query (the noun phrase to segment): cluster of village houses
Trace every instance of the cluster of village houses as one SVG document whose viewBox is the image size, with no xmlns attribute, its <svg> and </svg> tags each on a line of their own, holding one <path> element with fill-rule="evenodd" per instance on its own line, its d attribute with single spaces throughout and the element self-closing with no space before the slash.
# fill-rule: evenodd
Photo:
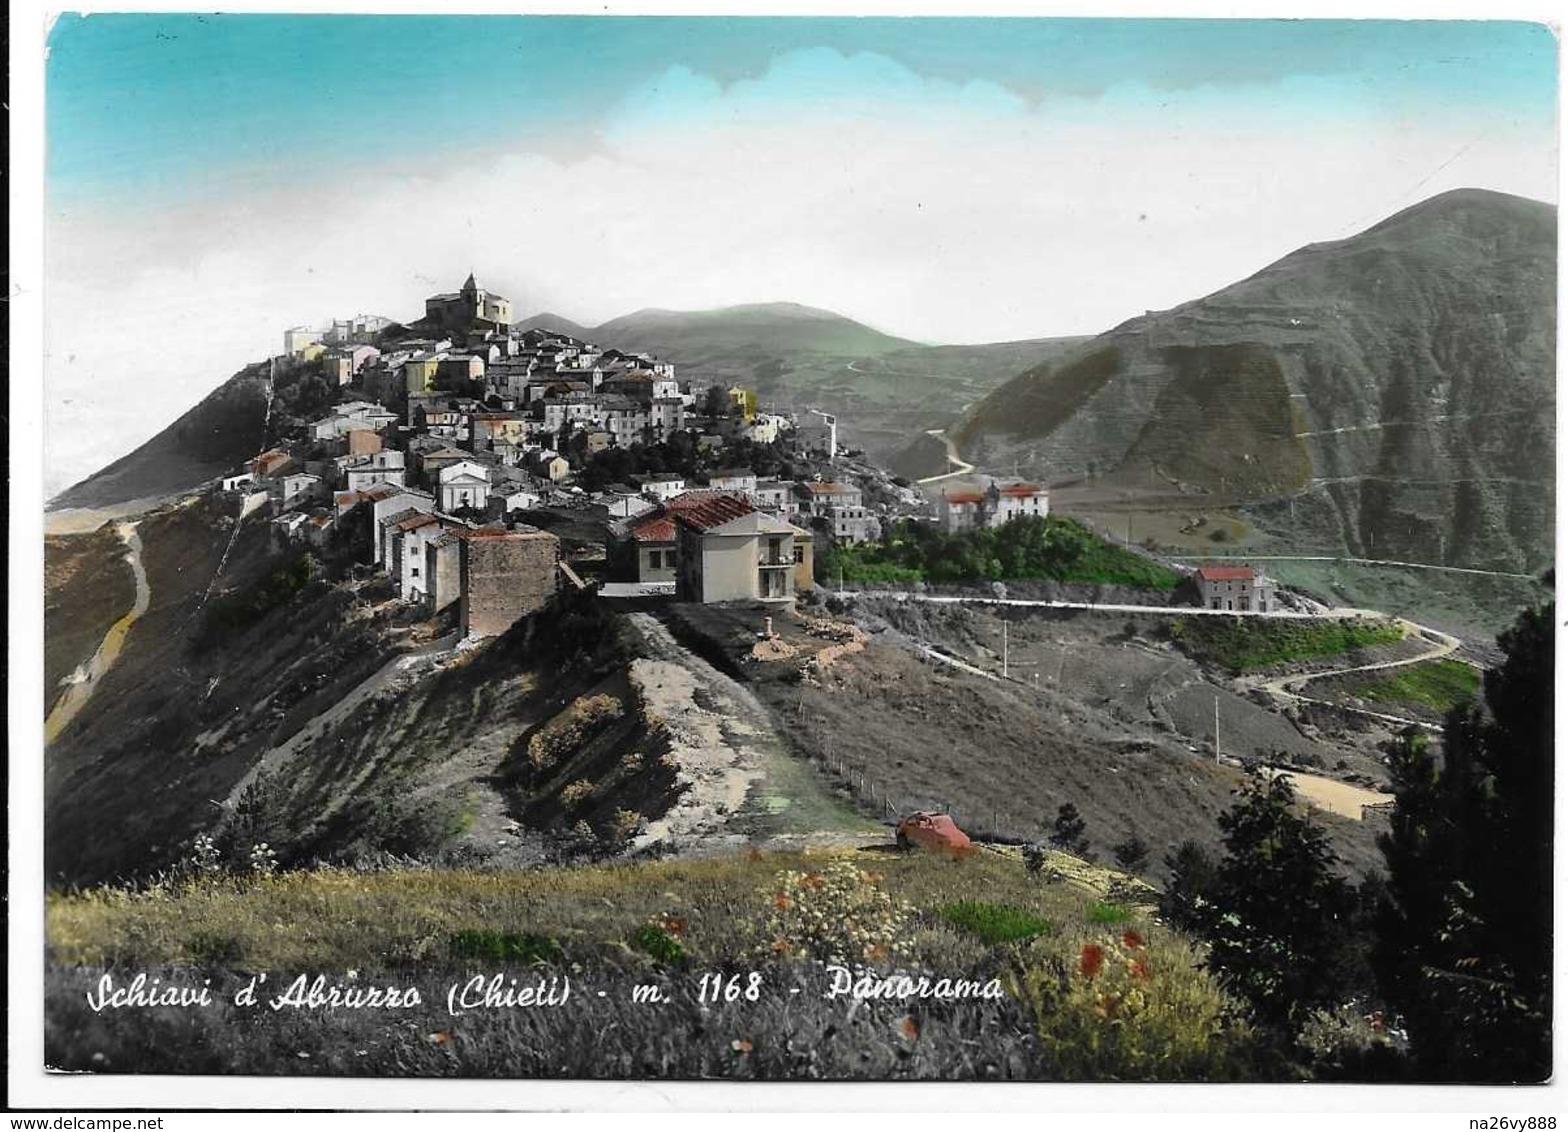
<svg viewBox="0 0 1568 1132">
<path fill-rule="evenodd" d="M 520 513 L 556 506 L 602 509 L 605 535 L 600 591 L 607 596 L 672 596 L 686 601 L 787 603 L 812 586 L 814 543 L 824 538 L 851 544 L 879 537 L 883 517 L 848 479 L 770 480 L 743 466 L 710 471 L 700 484 L 674 473 L 651 474 L 588 496 L 574 484 L 574 462 L 614 446 L 662 441 L 681 429 L 696 435 L 699 450 L 715 451 L 738 435 L 766 445 L 785 438 L 832 473 L 839 453 L 836 420 L 816 410 L 806 419 L 758 410 L 754 393 L 735 386 L 726 392 L 734 411 L 718 422 L 697 411 L 699 392 L 677 380 L 673 365 L 650 356 L 606 349 L 546 330 L 513 331 L 511 302 L 479 287 L 471 275 L 459 291 L 428 298 L 425 317 L 394 336 L 390 319 L 368 316 L 337 322 L 327 331 L 295 328 L 285 332 L 286 365 L 312 365 L 350 397 L 310 424 L 304 439 L 263 452 L 219 487 L 240 497 L 241 516 L 270 506 L 280 537 L 325 546 L 337 530 L 367 531 L 369 561 L 394 579 L 400 599 L 438 613 L 455 606 L 464 637 L 493 636 L 547 601 L 560 586 L 585 586 L 555 535 L 523 521 Z M 936 499 L 936 521 L 952 532 L 1049 514 L 1049 491 L 1035 484 L 994 482 L 946 488 Z M 1269 596 L 1228 576 L 1214 582 L 1213 608 L 1266 609 Z M 905 490 L 905 503 L 921 507 L 919 492 Z M 368 523 L 345 525 L 352 513 L 367 515 Z M 384 406 L 407 403 L 402 414 Z"/>
</svg>

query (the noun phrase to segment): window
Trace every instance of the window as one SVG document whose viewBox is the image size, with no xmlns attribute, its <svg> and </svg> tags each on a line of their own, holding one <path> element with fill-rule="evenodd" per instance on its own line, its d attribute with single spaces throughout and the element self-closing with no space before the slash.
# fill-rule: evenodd
<svg viewBox="0 0 1568 1132">
<path fill-rule="evenodd" d="M 804 560 L 804 548 L 798 545 L 793 547 L 793 562 L 797 565 L 803 564 Z"/>
</svg>

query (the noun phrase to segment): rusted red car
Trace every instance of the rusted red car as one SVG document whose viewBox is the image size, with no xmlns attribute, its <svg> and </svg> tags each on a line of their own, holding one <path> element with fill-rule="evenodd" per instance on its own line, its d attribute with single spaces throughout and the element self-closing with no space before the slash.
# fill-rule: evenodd
<svg viewBox="0 0 1568 1132">
<path fill-rule="evenodd" d="M 904 817 L 897 826 L 896 839 L 899 848 L 904 850 L 921 849 L 959 855 L 972 851 L 972 844 L 968 836 L 960 829 L 949 815 L 941 812 L 919 811 Z"/>
</svg>

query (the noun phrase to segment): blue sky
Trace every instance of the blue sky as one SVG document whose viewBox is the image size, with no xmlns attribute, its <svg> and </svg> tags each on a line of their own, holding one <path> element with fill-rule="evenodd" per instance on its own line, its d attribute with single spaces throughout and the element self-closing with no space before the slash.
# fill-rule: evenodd
<svg viewBox="0 0 1568 1132">
<path fill-rule="evenodd" d="M 1150 107 L 1172 91 L 1205 91 L 1216 115 L 1244 110 L 1247 99 L 1265 94 L 1305 115 L 1345 119 L 1404 110 L 1472 117 L 1497 112 L 1548 122 L 1555 111 L 1555 41 L 1547 27 L 1519 22 L 914 19 L 423 17 L 144 14 L 61 16 L 50 36 L 48 133 L 52 192 L 104 199 L 153 191 L 179 198 L 201 190 L 190 182 L 230 170 L 261 171 L 276 163 L 343 158 L 377 161 L 390 139 L 449 152 L 592 138 L 622 99 L 680 69 L 722 86 L 763 75 L 778 57 L 810 47 L 877 55 L 923 78 L 995 82 L 1027 103 L 1099 96 L 1130 81 L 1140 84 L 1136 102 Z M 790 110 L 810 114 L 829 94 L 809 65 L 797 69 L 785 100 Z M 678 125 L 682 104 L 673 96 L 661 108 Z"/>
<path fill-rule="evenodd" d="M 525 314 L 548 309 L 590 325 L 647 305 L 688 309 L 784 299 L 829 308 L 917 341 L 973 342 L 1101 331 L 1133 315 L 1206 295 L 1308 242 L 1339 238 L 1442 189 L 1473 185 L 1556 200 L 1556 40 L 1543 25 L 1514 22 L 285 16 L 62 15 L 47 37 L 46 463 L 52 492 L 141 442 L 247 362 L 278 349 L 284 327 L 365 312 L 411 318 L 427 293 L 453 288 L 470 269 Z M 93 407 L 116 420 L 113 443 L 58 424 Z M 150 326 L 176 330 L 201 320 L 172 353 Z M 156 383 L 122 381 L 125 371 L 157 372 Z"/>
</svg>

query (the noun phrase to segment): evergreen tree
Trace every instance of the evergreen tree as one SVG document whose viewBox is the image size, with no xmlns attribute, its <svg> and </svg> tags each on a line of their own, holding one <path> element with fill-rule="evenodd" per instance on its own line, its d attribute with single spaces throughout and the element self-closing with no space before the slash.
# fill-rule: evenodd
<svg viewBox="0 0 1568 1132">
<path fill-rule="evenodd" d="M 1389 832 L 1379 839 L 1389 867 L 1388 890 L 1380 912 L 1374 964 L 1381 990 L 1408 1030 L 1418 1073 L 1426 1079 L 1450 1081 L 1540 1081 L 1550 1075 L 1553 749 L 1553 602 L 1521 614 L 1513 627 L 1498 638 L 1506 660 L 1483 679 L 1484 704 L 1455 707 L 1446 720 L 1439 758 L 1422 735 L 1408 731 L 1389 749 L 1396 799 Z"/>
<path fill-rule="evenodd" d="M 1217 865 L 1207 850 L 1195 841 L 1187 840 L 1164 859 L 1169 878 L 1159 904 L 1161 916 L 1175 928 L 1206 936 L 1211 917 L 1212 901 L 1216 887 Z"/>
<path fill-rule="evenodd" d="M 1085 856 L 1089 847 L 1089 841 L 1085 835 L 1086 825 L 1073 803 L 1065 802 L 1060 807 L 1056 816 L 1049 839 L 1052 846 L 1058 850 L 1080 856 Z"/>
<path fill-rule="evenodd" d="M 1336 1002 L 1344 992 L 1335 978 L 1352 908 L 1352 891 L 1334 871 L 1337 860 L 1322 829 L 1297 811 L 1295 793 L 1286 776 L 1267 777 L 1255 772 L 1236 805 L 1219 819 L 1226 851 L 1214 877 L 1212 904 L 1200 917 L 1211 946 L 1209 965 L 1250 1004 L 1258 1020 L 1288 1033 L 1314 1007 Z"/>
<path fill-rule="evenodd" d="M 1140 873 L 1148 863 L 1149 851 L 1147 844 L 1135 833 L 1112 847 L 1112 851 L 1118 866 L 1130 873 Z"/>
</svg>

